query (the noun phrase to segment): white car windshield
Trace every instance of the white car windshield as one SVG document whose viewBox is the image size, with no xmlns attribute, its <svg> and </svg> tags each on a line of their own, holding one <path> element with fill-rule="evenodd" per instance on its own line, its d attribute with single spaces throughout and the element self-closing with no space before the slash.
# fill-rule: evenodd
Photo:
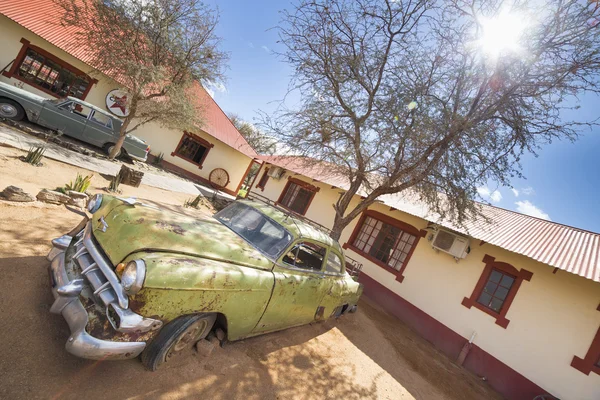
<svg viewBox="0 0 600 400">
<path fill-rule="evenodd" d="M 284 228 L 257 210 L 244 204 L 235 202 L 230 205 L 216 214 L 215 218 L 250 243 L 259 250 L 271 257 L 276 258 L 285 250 L 292 240 L 291 234 Z"/>
</svg>

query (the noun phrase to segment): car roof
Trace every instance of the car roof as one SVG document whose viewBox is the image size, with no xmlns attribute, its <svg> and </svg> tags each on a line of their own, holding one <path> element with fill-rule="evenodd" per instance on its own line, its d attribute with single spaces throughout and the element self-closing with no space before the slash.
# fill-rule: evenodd
<svg viewBox="0 0 600 400">
<path fill-rule="evenodd" d="M 68 96 L 67 95 L 66 100 L 71 101 L 73 101 L 86 106 L 100 113 L 110 117 L 116 120 L 121 121 L 119 118 L 96 106 L 90 103 L 84 101 L 80 99 L 72 97 L 73 96 Z"/>
<path fill-rule="evenodd" d="M 328 233 L 321 229 L 299 218 L 276 207 L 258 201 L 248 200 L 238 200 L 238 202 L 251 206 L 281 225 L 288 230 L 291 234 L 297 238 L 304 238 L 317 241 L 327 245 L 335 249 L 341 254 L 343 254 L 341 247 L 337 241 L 330 237 Z"/>
</svg>

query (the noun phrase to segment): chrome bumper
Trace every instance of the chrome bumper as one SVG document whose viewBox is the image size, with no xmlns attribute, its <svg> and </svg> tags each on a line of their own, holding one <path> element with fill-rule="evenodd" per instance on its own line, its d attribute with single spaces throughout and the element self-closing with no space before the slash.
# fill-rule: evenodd
<svg viewBox="0 0 600 400">
<path fill-rule="evenodd" d="M 71 241 L 71 237 L 66 235 L 52 241 L 53 247 L 47 257 L 51 262 L 49 269 L 52 290 L 55 300 L 49 312 L 62 315 L 70 327 L 71 334 L 65 346 L 67 351 L 76 356 L 89 359 L 128 359 L 137 357 L 145 348 L 147 342 L 123 342 L 100 340 L 90 335 L 86 330 L 89 319 L 88 313 L 80 300 L 80 295 L 86 284 L 84 277 L 75 277 L 71 280 L 68 275 L 65 263 L 65 251 Z"/>
</svg>

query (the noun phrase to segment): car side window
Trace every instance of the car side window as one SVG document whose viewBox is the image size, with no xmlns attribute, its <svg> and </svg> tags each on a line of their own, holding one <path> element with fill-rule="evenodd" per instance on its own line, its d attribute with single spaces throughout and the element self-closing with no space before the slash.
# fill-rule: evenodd
<svg viewBox="0 0 600 400">
<path fill-rule="evenodd" d="M 57 107 L 60 109 L 63 110 L 70 112 L 72 111 L 74 107 L 74 103 L 72 102 L 67 102 L 65 103 L 64 103 Z"/>
<path fill-rule="evenodd" d="M 92 110 L 90 107 L 74 102 L 73 101 L 73 105 L 70 110 L 72 113 L 82 117 L 82 118 L 87 119 L 89 116 Z"/>
<path fill-rule="evenodd" d="M 341 273 L 342 267 L 342 262 L 340 258 L 337 254 L 332 251 L 330 251 L 328 255 L 326 267 L 326 271 L 328 272 L 337 273 Z"/>
<path fill-rule="evenodd" d="M 94 112 L 91 117 L 90 120 L 100 125 L 110 128 L 112 128 L 112 119 L 108 116 L 99 112 L 95 111 Z"/>
<path fill-rule="evenodd" d="M 288 253 L 284 255 L 282 261 L 287 264 L 294 267 L 314 271 L 321 271 L 326 252 L 326 248 L 310 242 L 300 242 L 295 245 Z"/>
</svg>

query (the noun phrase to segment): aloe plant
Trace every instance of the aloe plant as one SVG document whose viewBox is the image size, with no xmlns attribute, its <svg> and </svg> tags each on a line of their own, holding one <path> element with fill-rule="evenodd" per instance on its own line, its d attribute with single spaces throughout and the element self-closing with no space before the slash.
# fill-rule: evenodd
<svg viewBox="0 0 600 400">
<path fill-rule="evenodd" d="M 46 149 L 45 148 L 41 146 L 35 147 L 31 146 L 29 150 L 27 155 L 25 157 L 25 162 L 35 166 L 40 165 L 42 159 Z"/>
<path fill-rule="evenodd" d="M 78 173 L 75 181 L 72 181 L 64 186 L 64 191 L 66 192 L 70 191 L 74 191 L 82 193 L 86 192 L 90 185 L 93 174 L 86 176 L 85 177 Z"/>
<path fill-rule="evenodd" d="M 118 188 L 121 182 L 121 177 L 120 173 L 117 173 L 111 180 L 107 191 L 119 193 L 119 189 Z"/>
<path fill-rule="evenodd" d="M 199 203 L 203 196 L 202 195 L 198 195 L 198 196 L 191 200 L 186 200 L 184 204 L 184 207 L 189 207 L 198 208 Z"/>
</svg>

